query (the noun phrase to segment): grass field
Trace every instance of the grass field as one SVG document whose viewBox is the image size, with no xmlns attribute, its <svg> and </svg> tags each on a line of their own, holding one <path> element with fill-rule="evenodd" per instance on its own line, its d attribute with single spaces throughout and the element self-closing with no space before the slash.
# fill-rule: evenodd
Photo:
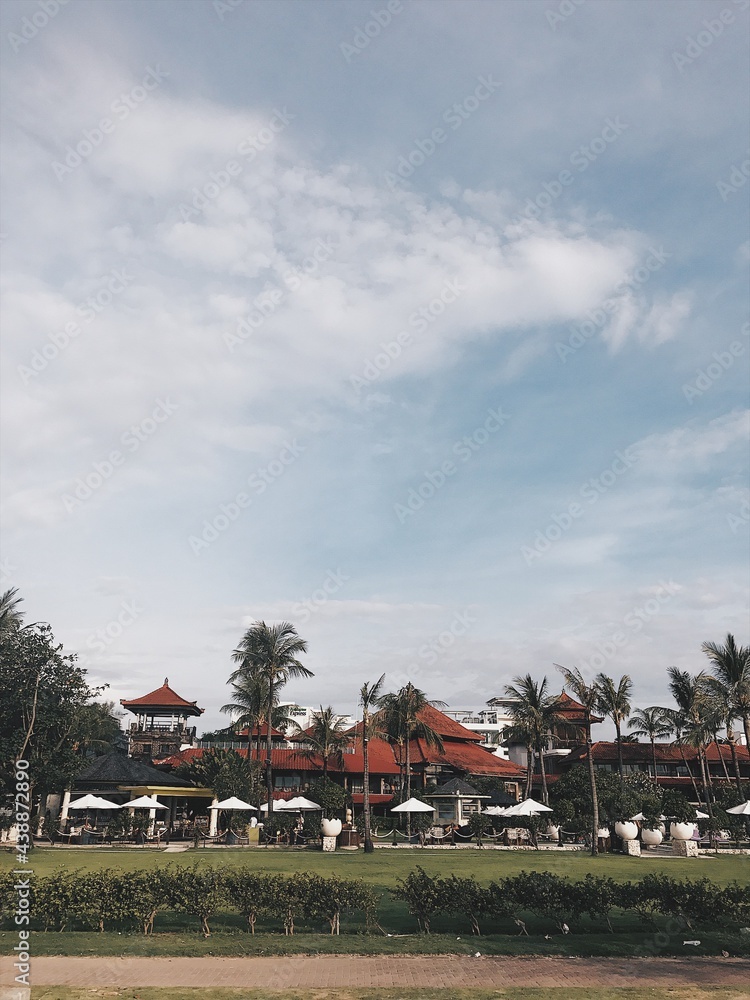
<svg viewBox="0 0 750 1000">
<path fill-rule="evenodd" d="M 83 989 L 67 987 L 39 987 L 31 990 L 32 1000 L 139 1000 L 266 1000 L 270 995 L 276 1000 L 495 1000 L 500 997 L 504 1000 L 746 1000 L 747 992 L 718 987 L 681 989 L 632 988 L 610 989 L 605 987 L 589 988 L 520 988 L 490 989 L 388 988 L 295 990 L 270 993 L 266 991 L 238 989 L 130 988 Z"/>
<path fill-rule="evenodd" d="M 695 860 L 649 857 L 633 859 L 620 855 L 604 855 L 594 858 L 584 854 L 543 852 L 447 851 L 377 851 L 373 854 L 266 850 L 193 850 L 177 855 L 152 851 L 95 849 L 83 850 L 36 849 L 29 865 L 39 877 L 63 870 L 87 871 L 105 867 L 127 871 L 156 868 L 168 864 L 225 867 L 243 864 L 267 872 L 309 871 L 324 875 L 337 874 L 345 878 L 361 877 L 374 886 L 380 897 L 379 919 L 385 934 L 364 935 L 360 925 L 342 926 L 342 935 L 333 938 L 319 927 L 301 925 L 299 934 L 285 938 L 279 921 L 259 921 L 256 936 L 247 935 L 242 917 L 232 912 L 219 913 L 211 920 L 212 936 L 204 941 L 193 917 L 171 912 L 158 914 L 153 937 L 132 933 L 75 931 L 34 934 L 34 954 L 102 955 L 245 955 L 349 953 L 364 954 L 469 954 L 479 949 L 485 954 L 518 954 L 616 956 L 641 954 L 655 940 L 656 928 L 645 927 L 634 914 L 622 914 L 612 935 L 583 917 L 565 937 L 548 922 L 529 916 L 529 936 L 517 936 L 513 922 L 487 923 L 481 938 L 473 937 L 460 919 L 445 916 L 434 919 L 431 936 L 420 935 L 404 904 L 391 898 L 387 890 L 419 863 L 429 874 L 473 876 L 483 883 L 524 870 L 547 870 L 576 880 L 591 872 L 621 880 L 638 879 L 648 872 L 661 872 L 678 878 L 707 876 L 722 886 L 736 880 L 750 882 L 750 856 L 703 857 Z M 750 956 L 750 938 L 718 928 L 696 934 L 679 932 L 658 940 L 659 955 L 718 955 L 723 949 L 734 955 Z M 0 951 L 7 953 L 17 940 L 11 930 L 0 932 Z M 0 854 L 0 870 L 14 867 L 14 855 Z M 699 947 L 683 946 L 683 938 L 700 939 Z"/>
</svg>

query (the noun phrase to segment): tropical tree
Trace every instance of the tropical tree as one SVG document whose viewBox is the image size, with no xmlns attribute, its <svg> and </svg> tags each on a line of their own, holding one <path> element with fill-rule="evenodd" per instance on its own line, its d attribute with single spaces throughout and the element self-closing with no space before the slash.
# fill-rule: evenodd
<svg viewBox="0 0 750 1000">
<path fill-rule="evenodd" d="M 0 636 L 4 635 L 20 628 L 24 616 L 24 612 L 20 610 L 19 606 L 23 600 L 18 594 L 17 587 L 10 588 L 0 595 Z"/>
<path fill-rule="evenodd" d="M 584 708 L 584 727 L 586 738 L 586 753 L 592 804 L 591 852 L 593 857 L 598 854 L 599 811 L 597 789 L 593 760 L 591 731 L 592 717 L 598 704 L 599 694 L 598 684 L 587 682 L 578 667 L 568 668 L 558 664 L 554 664 L 560 671 L 564 679 L 565 685 Z"/>
<path fill-rule="evenodd" d="M 726 640 L 722 646 L 708 641 L 702 644 L 702 650 L 711 662 L 712 682 L 726 704 L 724 715 L 729 721 L 727 736 L 730 746 L 735 747 L 731 724 L 737 717 L 742 720 L 747 746 L 750 747 L 750 646 L 737 646 L 733 635 L 727 633 Z M 734 750 L 733 762 L 737 756 Z"/>
<path fill-rule="evenodd" d="M 247 726 L 248 732 L 248 761 L 253 760 L 253 734 L 256 733 L 256 759 L 260 759 L 261 734 L 263 725 L 267 723 L 268 703 L 268 683 L 265 676 L 253 674 L 249 671 L 245 672 L 241 668 L 231 676 L 238 678 L 232 682 L 233 701 L 221 707 L 221 711 L 234 717 L 232 729 L 235 734 Z M 271 720 L 273 728 L 282 730 L 293 729 L 297 724 L 288 714 L 288 706 L 279 705 L 278 692 L 279 685 L 277 685 L 272 709 Z"/>
<path fill-rule="evenodd" d="M 621 781 L 625 780 L 622 749 L 622 726 L 627 720 L 631 710 L 630 698 L 632 693 L 633 685 L 631 678 L 627 675 L 623 675 L 617 683 L 611 678 L 603 673 L 599 673 L 596 680 L 599 692 L 597 702 L 597 707 L 603 714 L 611 719 L 615 727 L 618 758 L 618 768 Z"/>
<path fill-rule="evenodd" d="M 539 760 L 542 789 L 542 799 L 544 804 L 548 804 L 548 794 L 544 753 L 549 736 L 555 723 L 561 720 L 557 713 L 558 697 L 548 694 L 548 682 L 545 676 L 539 684 L 529 674 L 514 678 L 513 684 L 504 686 L 506 695 L 514 700 L 510 712 L 512 719 L 526 730 Z"/>
<path fill-rule="evenodd" d="M 362 709 L 362 716 L 361 731 L 363 751 L 363 806 L 364 828 L 364 853 L 372 853 L 374 849 L 371 833 L 371 823 L 369 777 L 369 741 L 375 734 L 377 730 L 373 723 L 372 709 L 378 705 L 385 673 L 373 684 L 366 683 L 361 687 L 359 699 Z"/>
<path fill-rule="evenodd" d="M 299 656 L 307 651 L 307 642 L 300 637 L 292 624 L 288 622 L 269 625 L 262 621 L 256 621 L 247 629 L 231 658 L 241 666 L 229 677 L 232 684 L 242 676 L 264 676 L 267 683 L 267 699 L 266 724 L 267 728 L 265 769 L 268 800 L 268 817 L 270 821 L 273 811 L 272 732 L 274 706 L 278 691 L 290 678 L 315 676 L 299 661 Z"/>
<path fill-rule="evenodd" d="M 534 736 L 532 730 L 524 723 L 516 721 L 513 725 L 505 727 L 503 731 L 504 742 L 524 746 L 526 753 L 526 775 L 524 793 L 524 799 L 531 796 L 534 766 Z"/>
<path fill-rule="evenodd" d="M 665 739 L 671 735 L 672 729 L 671 721 L 663 708 L 654 706 L 643 709 L 637 709 L 632 715 L 628 724 L 633 734 L 638 737 L 648 737 L 651 746 L 653 770 L 653 775 L 655 782 L 657 779 L 657 769 L 656 740 Z"/>
<path fill-rule="evenodd" d="M 347 727 L 342 718 L 336 715 L 331 705 L 324 709 L 321 704 L 319 711 L 313 713 L 310 727 L 304 730 L 295 722 L 297 732 L 293 736 L 308 746 L 302 753 L 308 760 L 316 761 L 319 757 L 322 761 L 322 773 L 324 780 L 327 780 L 330 763 L 333 762 L 341 771 L 344 766 L 344 750 L 351 745 L 351 739 L 347 733 Z"/>
<path fill-rule="evenodd" d="M 441 707 L 445 703 L 436 701 L 429 701 L 424 693 L 409 682 L 396 693 L 385 694 L 380 700 L 379 722 L 388 740 L 399 747 L 399 765 L 403 760 L 402 800 L 411 798 L 411 769 L 410 742 L 415 739 L 422 739 L 429 746 L 443 752 L 443 743 L 441 737 L 430 725 L 420 718 L 420 713 L 427 707 Z M 407 813 L 407 837 L 411 832 L 410 814 Z"/>
<path fill-rule="evenodd" d="M 695 675 L 672 666 L 668 667 L 669 687 L 677 706 L 676 710 L 669 712 L 668 717 L 676 734 L 675 744 L 679 747 L 689 746 L 697 750 L 700 768 L 704 799 L 710 811 L 709 779 L 705 748 L 711 737 L 706 725 L 707 708 L 706 703 L 706 674 L 702 671 Z M 682 749 L 681 753 L 684 765 L 693 776 Z M 693 780 L 693 782 L 697 800 L 701 798 Z"/>
</svg>

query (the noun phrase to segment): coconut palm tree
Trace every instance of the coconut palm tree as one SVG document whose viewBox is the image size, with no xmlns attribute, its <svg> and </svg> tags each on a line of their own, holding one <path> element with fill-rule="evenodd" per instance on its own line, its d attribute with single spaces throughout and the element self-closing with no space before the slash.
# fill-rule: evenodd
<svg viewBox="0 0 750 1000">
<path fill-rule="evenodd" d="M 18 589 L 14 587 L 10 588 L 0 595 L 0 637 L 20 628 L 23 620 L 24 612 L 20 610 L 19 605 L 23 602 L 23 598 L 18 595 Z"/>
<path fill-rule="evenodd" d="M 684 745 L 681 740 L 685 723 L 685 718 L 679 710 L 664 707 L 663 711 L 666 725 L 670 726 L 670 735 L 674 734 L 675 738 L 672 744 L 678 747 L 684 768 L 689 776 L 692 784 L 696 801 L 700 801 L 701 797 L 693 771 L 688 765 L 684 750 Z M 632 735 L 623 738 L 623 739 L 638 742 L 636 737 Z"/>
<path fill-rule="evenodd" d="M 677 711 L 670 713 L 673 728 L 677 734 L 676 744 L 680 747 L 690 746 L 697 750 L 701 774 L 704 800 L 710 805 L 709 785 L 710 779 L 706 761 L 705 748 L 711 737 L 706 731 L 705 722 L 707 714 L 706 701 L 706 674 L 702 671 L 695 675 L 671 665 L 668 669 L 670 691 L 677 705 Z M 692 777 L 692 774 L 681 749 L 682 760 Z M 696 798 L 700 798 L 696 788 Z"/>
<path fill-rule="evenodd" d="M 707 677 L 706 682 L 707 703 L 711 715 L 715 722 L 715 741 L 724 773 L 725 779 L 729 782 L 730 778 L 718 736 L 718 730 L 723 727 L 726 733 L 726 743 L 729 747 L 734 771 L 734 777 L 738 793 L 742 798 L 742 782 L 740 773 L 733 728 L 734 723 L 738 717 L 736 705 L 731 689 L 715 677 Z"/>
<path fill-rule="evenodd" d="M 639 737 L 644 736 L 649 739 L 652 753 L 653 775 L 654 781 L 657 782 L 657 771 L 656 740 L 664 739 L 671 735 L 673 727 L 671 721 L 663 708 L 656 706 L 634 710 L 627 726 L 632 730 L 632 735 Z"/>
<path fill-rule="evenodd" d="M 586 754 L 590 783 L 592 803 L 592 823 L 591 852 L 593 857 L 598 854 L 598 842 L 599 814 L 598 797 L 592 753 L 591 720 L 598 703 L 599 691 L 597 684 L 587 682 L 577 667 L 570 669 L 558 664 L 554 664 L 563 676 L 565 685 L 584 708 L 584 726 L 586 737 Z"/>
<path fill-rule="evenodd" d="M 612 720 L 615 726 L 618 757 L 618 768 L 621 782 L 624 782 L 624 768 L 622 750 L 622 724 L 627 721 L 631 711 L 631 705 L 630 698 L 632 693 L 633 685 L 631 678 L 624 674 L 616 685 L 613 679 L 603 673 L 598 673 L 596 681 L 599 691 L 597 702 L 598 709 Z"/>
<path fill-rule="evenodd" d="M 273 782 L 271 749 L 272 739 L 273 711 L 278 690 L 292 677 L 313 677 L 313 673 L 300 662 L 299 655 L 307 651 L 307 642 L 300 637 L 292 624 L 288 622 L 269 625 L 262 621 L 256 621 L 246 631 L 231 658 L 241 666 L 229 679 L 234 682 L 242 673 L 264 677 L 267 684 L 267 702 L 266 723 L 267 729 L 265 766 L 268 801 L 268 820 L 273 814 Z"/>
<path fill-rule="evenodd" d="M 324 709 L 321 704 L 319 711 L 313 713 L 310 727 L 304 731 L 297 723 L 294 737 L 308 746 L 302 753 L 310 761 L 321 758 L 323 779 L 327 781 L 331 761 L 342 770 L 344 766 L 344 749 L 350 746 L 352 740 L 347 734 L 347 727 L 340 716 L 336 716 L 331 705 Z"/>
<path fill-rule="evenodd" d="M 377 707 L 385 674 L 382 674 L 380 678 L 372 684 L 365 683 L 360 690 L 360 703 L 362 707 L 362 720 L 361 729 L 363 753 L 363 806 L 364 828 L 364 853 L 372 853 L 374 849 L 371 833 L 370 799 L 369 778 L 369 741 L 375 734 L 377 730 L 373 724 L 372 711 L 373 707 Z"/>
<path fill-rule="evenodd" d="M 546 805 L 549 799 L 547 786 L 544 753 L 549 736 L 555 723 L 561 721 L 557 713 L 558 698 L 548 693 L 548 682 L 545 676 L 540 683 L 535 682 L 530 674 L 513 678 L 513 685 L 505 685 L 505 694 L 515 700 L 510 710 L 511 718 L 527 730 L 530 736 L 533 747 L 539 760 L 542 789 L 542 801 Z"/>
<path fill-rule="evenodd" d="M 442 707 L 445 703 L 436 701 L 429 701 L 424 693 L 409 682 L 396 693 L 385 694 L 380 700 L 379 722 L 389 741 L 396 744 L 399 748 L 400 755 L 399 762 L 403 761 L 402 795 L 406 801 L 411 797 L 411 769 L 410 746 L 412 739 L 422 739 L 429 746 L 443 752 L 443 741 L 436 731 L 418 716 L 427 707 Z M 411 829 L 410 813 L 407 813 L 407 836 L 410 837 Z"/>
<path fill-rule="evenodd" d="M 724 645 L 708 642 L 702 643 L 702 650 L 711 662 L 711 670 L 713 677 L 722 687 L 723 695 L 732 706 L 733 718 L 742 718 L 747 745 L 750 749 L 750 646 L 737 646 L 733 635 L 727 634 Z"/>
<path fill-rule="evenodd" d="M 253 760 L 253 749 L 256 749 L 256 759 L 260 761 L 261 732 L 263 725 L 267 722 L 268 700 L 268 685 L 266 677 L 255 672 L 245 671 L 241 668 L 231 675 L 237 679 L 232 682 L 232 701 L 221 707 L 220 711 L 233 717 L 232 728 L 237 732 L 248 728 L 248 765 Z M 288 706 L 278 705 L 278 694 L 275 694 L 271 720 L 273 728 L 286 730 L 298 725 L 288 714 Z M 253 733 L 256 734 L 254 746 Z"/>
<path fill-rule="evenodd" d="M 711 742 L 713 734 L 712 719 L 699 717 L 686 720 L 682 733 L 679 739 L 681 744 L 697 750 L 698 754 L 702 782 L 704 790 L 704 799 L 708 813 L 713 818 L 712 802 L 714 797 L 710 773 L 706 758 L 705 747 Z"/>
</svg>

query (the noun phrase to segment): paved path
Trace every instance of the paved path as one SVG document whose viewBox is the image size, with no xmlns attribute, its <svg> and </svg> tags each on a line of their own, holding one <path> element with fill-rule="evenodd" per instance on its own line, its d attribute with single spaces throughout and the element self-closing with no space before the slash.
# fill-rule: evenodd
<svg viewBox="0 0 750 1000">
<path fill-rule="evenodd" d="M 459 956 L 348 956 L 226 957 L 126 957 L 122 958 L 42 957 L 32 958 L 32 986 L 126 987 L 229 987 L 262 988 L 269 992 L 295 988 L 378 987 L 579 987 L 588 986 L 631 987 L 730 986 L 750 991 L 750 959 L 679 958 L 612 959 L 473 957 Z M 13 984 L 12 958 L 0 957 L 0 986 Z"/>
</svg>

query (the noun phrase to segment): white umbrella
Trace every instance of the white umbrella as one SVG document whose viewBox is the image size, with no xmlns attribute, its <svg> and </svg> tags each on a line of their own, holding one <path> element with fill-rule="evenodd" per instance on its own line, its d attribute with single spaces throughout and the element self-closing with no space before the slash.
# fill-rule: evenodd
<svg viewBox="0 0 750 1000">
<path fill-rule="evenodd" d="M 553 810 L 552 808 L 536 801 L 531 798 L 527 798 L 521 802 L 508 808 L 504 815 L 509 816 L 527 816 Z"/>
<path fill-rule="evenodd" d="M 726 813 L 743 816 L 750 816 L 750 799 L 739 805 L 726 809 Z"/>
<path fill-rule="evenodd" d="M 507 807 L 495 806 L 489 806 L 483 811 L 483 815 L 494 816 L 503 816 L 507 815 Z"/>
<path fill-rule="evenodd" d="M 286 801 L 281 801 L 273 807 L 283 811 L 297 812 L 310 811 L 322 811 L 322 806 L 302 796 L 298 796 Z"/>
<path fill-rule="evenodd" d="M 92 794 L 88 794 L 68 805 L 69 810 L 110 810 L 122 808 L 121 805 Z"/>
<path fill-rule="evenodd" d="M 236 810 L 248 810 L 257 811 L 256 807 L 243 801 L 235 796 L 232 796 L 209 807 L 210 810 L 225 810 L 229 811 Z"/>
<path fill-rule="evenodd" d="M 169 809 L 169 807 L 161 803 L 154 797 L 144 796 L 131 800 L 124 804 L 121 808 L 138 808 L 159 809 L 164 810 Z"/>
<path fill-rule="evenodd" d="M 699 819 L 703 819 L 710 818 L 708 814 L 703 812 L 699 810 L 696 810 L 696 818 Z"/>
<path fill-rule="evenodd" d="M 641 821 L 641 822 L 645 821 L 645 817 L 643 813 L 639 812 L 629 819 L 632 821 Z M 659 817 L 659 821 L 662 822 L 666 820 L 666 818 L 663 814 Z"/>
<path fill-rule="evenodd" d="M 411 798 L 403 803 L 389 810 L 394 813 L 398 813 L 403 812 L 407 813 L 418 812 L 435 812 L 434 808 L 415 798 Z"/>
</svg>

